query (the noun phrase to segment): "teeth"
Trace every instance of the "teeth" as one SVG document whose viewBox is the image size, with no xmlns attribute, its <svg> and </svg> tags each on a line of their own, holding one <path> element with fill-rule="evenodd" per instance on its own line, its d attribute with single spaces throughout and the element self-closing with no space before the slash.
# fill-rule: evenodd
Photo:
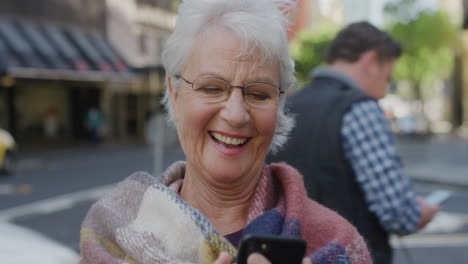
<svg viewBox="0 0 468 264">
<path fill-rule="evenodd" d="M 231 145 L 240 145 L 244 143 L 247 139 L 236 138 L 230 137 L 223 135 L 222 135 L 218 133 L 212 132 L 213 137 L 222 142 Z"/>
</svg>

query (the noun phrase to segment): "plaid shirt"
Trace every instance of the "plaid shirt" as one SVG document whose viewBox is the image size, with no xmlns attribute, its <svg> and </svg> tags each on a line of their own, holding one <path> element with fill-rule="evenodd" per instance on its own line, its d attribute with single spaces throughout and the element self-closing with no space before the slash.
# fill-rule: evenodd
<svg viewBox="0 0 468 264">
<path fill-rule="evenodd" d="M 344 117 L 341 131 L 345 154 L 356 176 L 356 180 L 362 189 L 370 211 L 375 213 L 384 229 L 391 233 L 406 234 L 414 232 L 420 219 L 420 210 L 415 193 L 409 178 L 404 172 L 396 149 L 389 123 L 378 103 L 372 100 L 355 103 Z"/>
</svg>

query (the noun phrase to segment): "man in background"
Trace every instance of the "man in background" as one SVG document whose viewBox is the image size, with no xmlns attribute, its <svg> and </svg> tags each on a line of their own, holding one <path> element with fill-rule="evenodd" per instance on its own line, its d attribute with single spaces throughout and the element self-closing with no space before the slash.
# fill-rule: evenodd
<svg viewBox="0 0 468 264">
<path fill-rule="evenodd" d="M 101 138 L 103 135 L 103 126 L 104 120 L 101 111 L 96 107 L 91 107 L 86 114 L 85 125 L 88 131 L 90 137 L 91 143 L 96 144 L 100 143 Z"/>
<path fill-rule="evenodd" d="M 326 59 L 329 66 L 316 69 L 311 74 L 312 82 L 290 99 L 290 111 L 296 114 L 296 126 L 292 133 L 290 140 L 283 150 L 271 157 L 269 161 L 285 161 L 301 171 L 310 198 L 336 211 L 354 224 L 367 241 L 375 264 L 390 264 L 392 260 L 392 251 L 389 242 L 389 234 L 411 234 L 426 225 L 440 208 L 428 205 L 422 198 L 416 196 L 408 176 L 404 172 L 395 145 L 390 125 L 377 101 L 386 95 L 395 62 L 401 54 L 401 46 L 386 33 L 366 22 L 358 22 L 350 25 L 343 29 L 331 43 Z"/>
</svg>

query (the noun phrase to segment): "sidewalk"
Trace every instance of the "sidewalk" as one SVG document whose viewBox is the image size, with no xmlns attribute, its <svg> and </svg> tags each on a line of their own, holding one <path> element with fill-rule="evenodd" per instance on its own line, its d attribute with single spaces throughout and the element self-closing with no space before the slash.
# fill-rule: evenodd
<svg viewBox="0 0 468 264">
<path fill-rule="evenodd" d="M 438 135 L 427 137 L 420 137 L 398 136 L 396 139 L 399 151 L 401 155 L 405 170 L 414 180 L 436 183 L 454 185 L 462 187 L 468 187 L 468 139 L 451 134 Z"/>
<path fill-rule="evenodd" d="M 24 264 L 28 263 L 43 264 L 79 264 L 79 254 L 75 251 L 77 248 L 69 247 L 38 232 L 20 225 L 9 223 L 10 219 L 0 219 L 0 252 L 1 264 Z M 117 153 L 127 153 L 130 155 L 134 154 L 138 156 L 144 155 L 151 156 L 152 151 L 152 147 L 141 142 L 131 142 L 123 143 L 107 142 L 99 145 L 83 144 L 79 144 L 67 146 L 54 146 L 46 148 L 35 148 L 23 149 L 19 156 L 18 167 L 18 176 L 25 172 L 30 173 L 36 170 L 42 170 L 50 167 L 56 168 L 52 165 L 64 159 L 75 160 L 91 155 L 98 156 L 103 156 L 114 155 Z M 175 144 L 167 146 L 165 154 L 166 163 L 172 160 L 183 158 L 183 154 L 179 146 Z M 73 200 L 76 204 L 76 199 L 71 199 L 76 193 L 68 193 L 63 199 L 56 201 L 57 206 L 61 206 L 68 201 Z M 92 193 L 93 189 L 81 191 L 79 195 L 90 199 L 97 199 Z M 2 190 L 0 183 L 0 191 L 6 194 L 15 192 L 12 188 L 18 186 L 10 185 L 4 185 Z M 33 206 L 40 208 L 42 203 L 46 202 L 47 199 L 24 205 L 29 207 Z M 24 206 L 19 206 L 12 209 L 11 212 L 24 210 Z M 106 188 L 101 186 L 94 189 Z M 55 195 L 52 199 L 58 200 Z M 103 191 L 99 191 L 95 193 L 103 193 Z M 51 207 L 47 205 L 50 211 Z M 34 211 L 29 208 L 28 211 Z"/>
<path fill-rule="evenodd" d="M 0 222 L 0 249 L 1 263 L 6 264 L 24 264 L 28 263 L 43 264 L 79 264 L 79 258 L 78 254 L 56 242 L 51 240 L 44 236 L 36 232 L 5 222 Z"/>
</svg>

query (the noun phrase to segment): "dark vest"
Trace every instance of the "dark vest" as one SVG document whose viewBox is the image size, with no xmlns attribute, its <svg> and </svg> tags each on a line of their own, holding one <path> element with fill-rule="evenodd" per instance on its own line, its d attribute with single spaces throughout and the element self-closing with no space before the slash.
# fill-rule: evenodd
<svg viewBox="0 0 468 264">
<path fill-rule="evenodd" d="M 390 264 L 392 254 L 388 234 L 381 226 L 376 216 L 369 211 L 361 190 L 355 179 L 355 175 L 343 151 L 341 129 L 343 116 L 350 108 L 353 103 L 365 100 L 373 100 L 358 89 L 344 80 L 337 79 L 326 75 L 319 75 L 314 78 L 312 83 L 290 98 L 288 110 L 296 115 L 296 124 L 286 145 L 278 154 L 268 156 L 268 162 L 285 161 L 300 171 L 304 177 L 304 181 L 309 197 L 318 202 L 336 211 L 355 226 L 366 241 L 376 264 Z"/>
</svg>

